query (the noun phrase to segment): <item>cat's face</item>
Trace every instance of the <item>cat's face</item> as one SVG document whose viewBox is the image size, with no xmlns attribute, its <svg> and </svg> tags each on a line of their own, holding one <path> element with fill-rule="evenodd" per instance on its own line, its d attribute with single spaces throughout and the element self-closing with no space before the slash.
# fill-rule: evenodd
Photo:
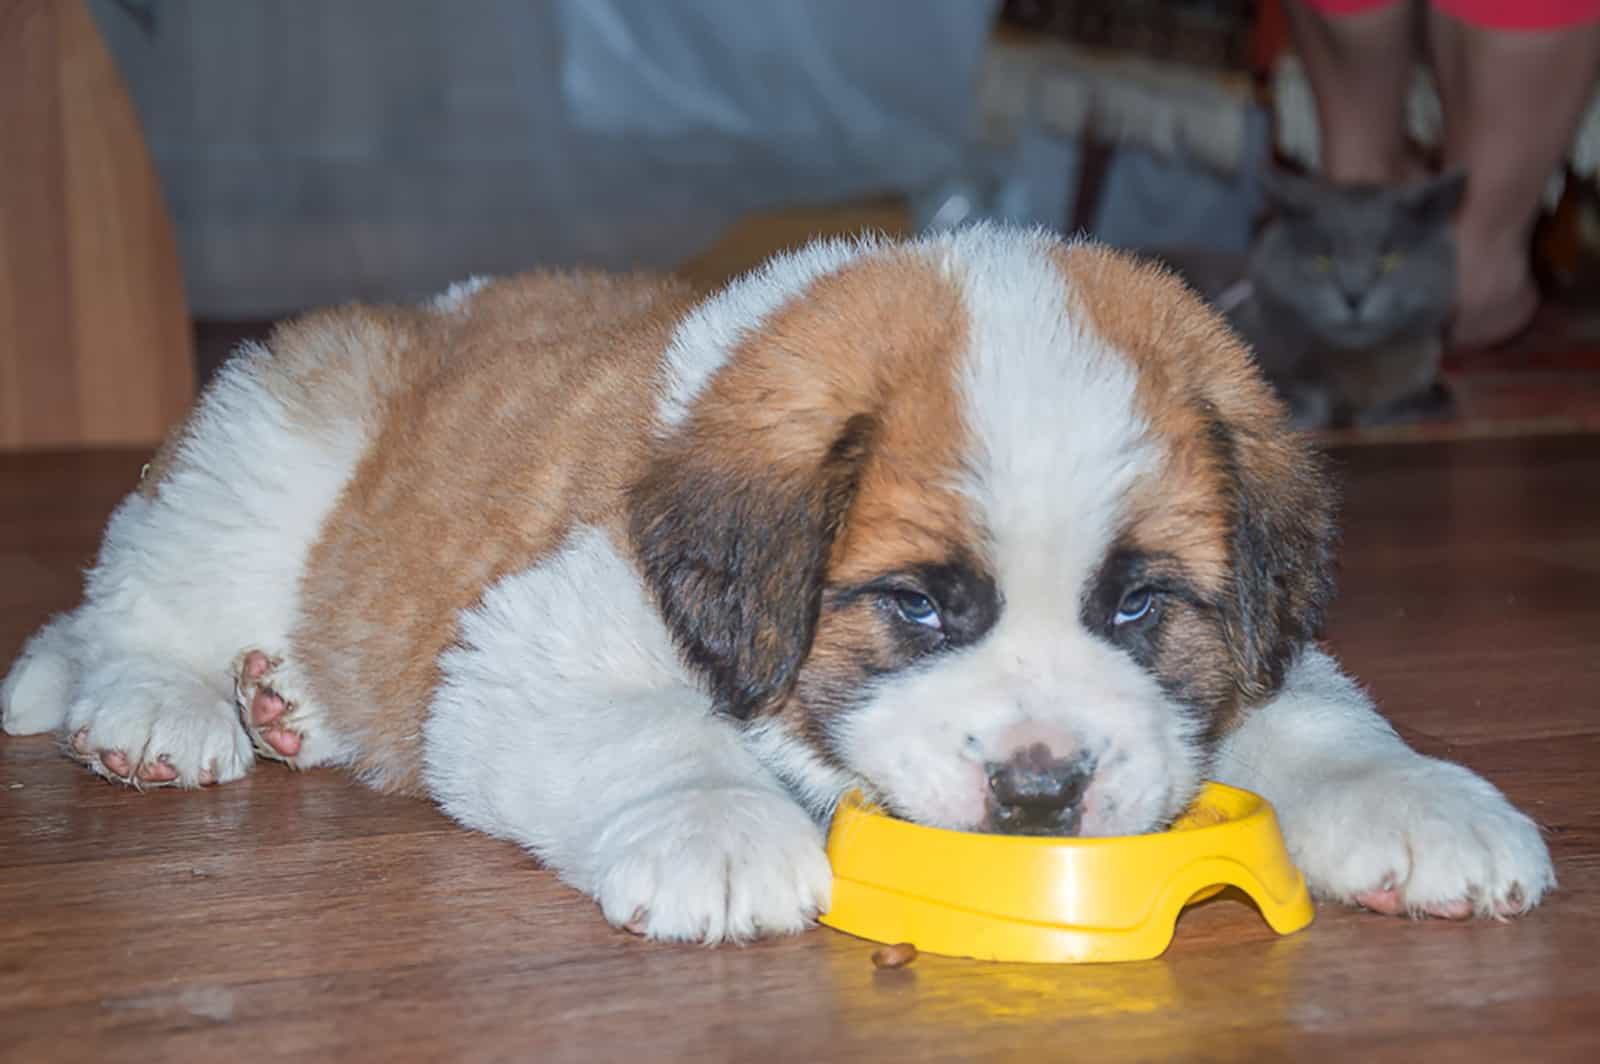
<svg viewBox="0 0 1600 1064">
<path fill-rule="evenodd" d="M 1464 187 L 1464 175 L 1454 174 L 1406 187 L 1342 186 L 1275 173 L 1268 182 L 1268 194 L 1276 209 L 1275 218 L 1262 233 L 1251 259 L 1250 271 L 1258 296 L 1295 316 L 1297 325 L 1323 344 L 1336 349 L 1361 349 L 1438 332 L 1450 312 L 1455 286 L 1455 250 L 1448 223 Z"/>
</svg>

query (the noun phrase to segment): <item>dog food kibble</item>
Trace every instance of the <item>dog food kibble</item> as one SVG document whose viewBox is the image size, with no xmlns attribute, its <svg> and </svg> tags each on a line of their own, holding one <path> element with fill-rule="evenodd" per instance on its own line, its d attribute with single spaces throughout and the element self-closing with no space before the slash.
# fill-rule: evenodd
<svg viewBox="0 0 1600 1064">
<path fill-rule="evenodd" d="M 1199 805 L 1192 808 L 1181 817 L 1179 823 L 1173 826 L 1178 829 L 1195 829 L 1212 826 L 1227 822 L 1229 818 L 1225 811 L 1213 805 Z"/>
<path fill-rule="evenodd" d="M 913 944 L 906 942 L 892 945 L 875 950 L 871 956 L 873 964 L 879 969 L 898 969 L 910 964 L 917 958 L 917 949 Z"/>
</svg>

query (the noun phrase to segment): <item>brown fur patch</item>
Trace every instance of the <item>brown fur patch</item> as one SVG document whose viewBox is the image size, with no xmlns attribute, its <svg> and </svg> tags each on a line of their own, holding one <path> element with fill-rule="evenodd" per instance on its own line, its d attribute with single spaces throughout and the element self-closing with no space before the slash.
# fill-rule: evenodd
<svg viewBox="0 0 1600 1064">
<path fill-rule="evenodd" d="M 495 284 L 473 296 L 468 313 L 448 316 L 419 311 L 383 320 L 389 331 L 375 334 L 368 311 L 351 310 L 316 316 L 277 334 L 273 356 L 302 369 L 290 378 L 298 406 L 313 424 L 329 410 L 366 410 L 377 427 L 374 440 L 312 551 L 302 585 L 304 623 L 293 635 L 290 652 L 304 667 L 314 693 L 363 752 L 355 770 L 387 789 L 415 790 L 420 782 L 422 722 L 437 679 L 437 659 L 455 636 L 457 614 L 477 601 L 486 586 L 551 552 L 576 522 L 619 526 L 625 488 L 644 466 L 662 350 L 689 300 L 685 289 L 660 280 L 579 276 L 534 277 Z"/>
<path fill-rule="evenodd" d="M 1075 245 L 1059 251 L 1059 265 L 1069 281 L 1075 311 L 1087 315 L 1095 331 L 1137 367 L 1137 402 L 1168 455 L 1163 470 L 1134 489 L 1129 534 L 1136 547 L 1169 553 L 1179 559 L 1191 581 L 1216 598 L 1234 671 L 1235 697 L 1218 709 L 1217 733 L 1237 723 L 1239 709 L 1266 697 L 1280 681 L 1282 668 L 1300 642 L 1316 633 L 1330 592 L 1331 496 L 1311 451 L 1290 431 L 1280 406 L 1243 345 L 1209 307 L 1166 271 L 1104 248 Z M 1203 670 L 1216 658 L 1202 618 L 1190 609 L 1168 635 L 1171 669 Z M 1205 688 L 1215 688 L 1215 678 L 1195 677 Z"/>
<path fill-rule="evenodd" d="M 745 345 L 738 358 L 739 373 L 727 373 L 724 411 L 767 407 L 765 415 L 781 433 L 771 442 L 777 455 L 807 446 L 789 432 L 810 433 L 855 414 L 868 414 L 877 424 L 872 447 L 861 472 L 847 521 L 834 541 L 827 574 L 830 583 L 854 582 L 910 561 L 939 560 L 953 547 L 973 544 L 975 536 L 968 507 L 950 485 L 960 469 L 968 442 L 956 379 L 956 358 L 967 332 L 960 294 L 931 264 L 906 253 L 894 253 L 851 266 L 814 284 L 803 301 L 793 302 Z M 797 378 L 777 385 L 782 375 L 822 374 L 821 408 L 809 408 L 816 391 Z"/>
<path fill-rule="evenodd" d="M 970 444 L 958 388 L 958 358 L 968 334 L 960 293 L 927 262 L 895 258 L 873 268 L 842 272 L 820 286 L 817 300 L 795 310 L 785 332 L 810 344 L 834 363 L 869 364 L 875 373 L 869 388 L 878 429 L 870 456 L 861 470 L 849 516 L 833 545 L 824 582 L 831 588 L 848 588 L 918 564 L 947 562 L 956 553 L 981 551 L 983 536 L 966 499 L 954 488 Z M 823 609 L 794 695 L 782 710 L 786 726 L 822 750 L 827 717 L 850 706 L 871 671 L 901 665 L 884 620 L 870 600 L 858 600 L 843 609 Z"/>
<path fill-rule="evenodd" d="M 637 535 L 648 573 L 654 553 L 670 564 L 693 556 L 698 579 L 653 579 L 658 600 L 693 661 L 708 669 L 723 699 L 739 712 L 778 711 L 802 733 L 810 730 L 806 714 L 827 711 L 804 695 L 785 697 L 801 671 L 819 679 L 830 669 L 853 671 L 871 626 L 859 608 L 840 615 L 826 606 L 824 589 L 856 583 L 911 564 L 942 561 L 954 548 L 970 549 L 977 536 L 964 500 L 950 487 L 966 445 L 953 365 L 966 331 L 960 295 L 932 263 L 908 252 L 888 252 L 865 258 L 815 282 L 748 337 L 700 398 L 685 434 L 656 461 L 660 476 L 642 503 Z M 860 450 L 842 467 L 838 450 L 845 442 Z M 731 616 L 751 631 L 713 630 Z M 695 514 L 691 523 L 672 515 Z"/>
</svg>

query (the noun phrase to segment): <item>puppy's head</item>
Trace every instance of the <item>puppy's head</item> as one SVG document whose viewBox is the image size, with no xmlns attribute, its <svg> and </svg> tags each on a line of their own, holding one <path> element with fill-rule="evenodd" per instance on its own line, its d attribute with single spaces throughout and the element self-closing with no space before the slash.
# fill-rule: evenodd
<svg viewBox="0 0 1600 1064">
<path fill-rule="evenodd" d="M 976 228 L 907 245 L 823 245 L 777 262 L 707 303 L 681 326 L 667 359 L 659 453 L 632 495 L 631 536 L 648 584 L 684 654 L 724 711 L 747 722 L 748 741 L 806 799 L 823 809 L 847 786 L 862 784 L 896 813 L 921 822 L 968 829 L 1108 835 L 1157 829 L 1192 797 L 1213 744 L 1247 707 L 1275 690 L 1295 650 L 1317 630 L 1329 592 L 1330 500 L 1317 464 L 1290 433 L 1243 347 L 1197 299 L 1163 273 L 1097 247 L 1064 243 L 1042 234 Z"/>
</svg>

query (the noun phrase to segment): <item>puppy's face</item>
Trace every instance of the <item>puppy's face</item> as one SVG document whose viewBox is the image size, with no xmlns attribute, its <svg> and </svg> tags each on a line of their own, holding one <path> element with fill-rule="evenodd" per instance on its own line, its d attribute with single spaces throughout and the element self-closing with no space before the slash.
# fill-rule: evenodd
<svg viewBox="0 0 1600 1064">
<path fill-rule="evenodd" d="M 729 291 L 685 323 L 670 354 L 661 455 L 633 496 L 632 535 L 647 579 L 690 664 L 702 673 L 722 709 L 747 721 L 751 746 L 808 801 L 823 810 L 845 786 L 863 785 L 896 814 L 956 829 L 1117 835 L 1159 828 L 1193 796 L 1212 745 L 1242 710 L 1274 689 L 1293 650 L 1315 630 L 1328 592 L 1329 502 L 1313 463 L 1291 437 L 1240 346 L 1199 302 L 1165 276 L 1101 249 L 1063 244 L 1040 235 L 977 230 L 902 247 L 815 249 Z"/>
</svg>

